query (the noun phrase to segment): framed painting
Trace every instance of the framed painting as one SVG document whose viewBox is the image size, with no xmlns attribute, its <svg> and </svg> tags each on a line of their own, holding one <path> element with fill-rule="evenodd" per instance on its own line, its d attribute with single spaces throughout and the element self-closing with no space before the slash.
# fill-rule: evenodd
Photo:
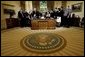
<svg viewBox="0 0 85 57">
<path fill-rule="evenodd" d="M 73 4 L 72 7 L 72 11 L 75 12 L 81 12 L 82 10 L 82 3 L 76 3 L 78 4 Z"/>
</svg>

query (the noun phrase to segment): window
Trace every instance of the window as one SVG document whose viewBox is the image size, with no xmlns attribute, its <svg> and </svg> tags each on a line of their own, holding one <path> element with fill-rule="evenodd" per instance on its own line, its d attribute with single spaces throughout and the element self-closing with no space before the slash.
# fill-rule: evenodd
<svg viewBox="0 0 85 57">
<path fill-rule="evenodd" d="M 42 12 L 46 11 L 47 7 L 47 1 L 40 1 L 40 11 Z"/>
</svg>

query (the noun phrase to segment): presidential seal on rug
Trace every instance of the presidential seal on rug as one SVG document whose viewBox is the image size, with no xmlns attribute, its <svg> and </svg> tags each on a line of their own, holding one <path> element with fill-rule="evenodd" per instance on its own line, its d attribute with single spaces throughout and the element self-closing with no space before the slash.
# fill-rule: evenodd
<svg viewBox="0 0 85 57">
<path fill-rule="evenodd" d="M 54 33 L 46 33 L 43 32 L 39 33 L 35 33 L 28 35 L 21 40 L 21 43 L 24 48 L 29 51 L 43 53 L 49 53 L 60 50 L 61 49 L 66 45 L 66 40 L 61 36 Z"/>
</svg>

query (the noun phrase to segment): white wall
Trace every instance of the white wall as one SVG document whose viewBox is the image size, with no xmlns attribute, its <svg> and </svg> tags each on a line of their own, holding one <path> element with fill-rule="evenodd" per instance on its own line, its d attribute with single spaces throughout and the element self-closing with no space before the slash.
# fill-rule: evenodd
<svg viewBox="0 0 85 57">
<path fill-rule="evenodd" d="M 72 12 L 75 13 L 77 16 L 78 14 L 81 18 L 84 17 L 84 1 L 67 1 L 67 6 L 70 6 L 74 4 L 81 3 L 82 2 L 83 3 L 82 6 L 82 11 L 80 12 Z"/>
</svg>

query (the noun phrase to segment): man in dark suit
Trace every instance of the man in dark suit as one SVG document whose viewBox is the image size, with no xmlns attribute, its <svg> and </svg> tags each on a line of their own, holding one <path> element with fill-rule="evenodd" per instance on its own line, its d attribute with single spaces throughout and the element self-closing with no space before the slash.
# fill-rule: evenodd
<svg viewBox="0 0 85 57">
<path fill-rule="evenodd" d="M 54 19 L 57 19 L 58 12 L 57 8 L 55 8 L 54 13 Z"/>
<path fill-rule="evenodd" d="M 30 27 L 30 21 L 28 16 L 29 16 L 28 12 L 26 10 L 23 12 L 24 18 L 23 23 L 24 21 L 24 25 L 26 28 L 29 24 Z M 29 22 L 29 23 L 28 24 L 28 22 Z"/>
<path fill-rule="evenodd" d="M 50 12 L 46 12 L 45 15 L 45 17 L 46 19 L 50 18 Z"/>
<path fill-rule="evenodd" d="M 32 17 L 36 19 L 37 17 L 38 19 L 40 15 L 39 11 L 35 10 L 37 9 L 35 7 L 32 13 Z"/>
<path fill-rule="evenodd" d="M 75 23 L 76 23 L 75 26 L 78 27 L 79 27 L 80 17 L 77 15 L 76 14 Z"/>
<path fill-rule="evenodd" d="M 64 24 L 64 20 L 63 16 L 64 14 L 64 10 L 62 6 L 61 7 L 60 15 L 61 17 L 61 26 L 65 25 Z"/>
<path fill-rule="evenodd" d="M 80 23 L 81 28 L 84 27 L 84 17 L 83 17 Z"/>
<path fill-rule="evenodd" d="M 76 16 L 73 12 L 72 17 L 71 21 L 72 20 L 71 22 L 71 26 L 75 26 L 75 23 L 76 19 L 75 21 Z"/>
<path fill-rule="evenodd" d="M 25 10 L 21 9 L 18 13 L 18 16 L 20 20 L 20 23 L 21 27 L 25 27 L 28 26 L 28 18 L 29 20 L 28 15 L 29 15 Z"/>
<path fill-rule="evenodd" d="M 24 21 L 23 9 L 21 9 L 18 13 L 18 17 L 20 20 L 20 26 L 23 27 L 24 25 L 23 19 Z"/>
<path fill-rule="evenodd" d="M 54 12 L 52 8 L 50 12 L 50 17 L 53 18 L 54 18 Z"/>
</svg>

